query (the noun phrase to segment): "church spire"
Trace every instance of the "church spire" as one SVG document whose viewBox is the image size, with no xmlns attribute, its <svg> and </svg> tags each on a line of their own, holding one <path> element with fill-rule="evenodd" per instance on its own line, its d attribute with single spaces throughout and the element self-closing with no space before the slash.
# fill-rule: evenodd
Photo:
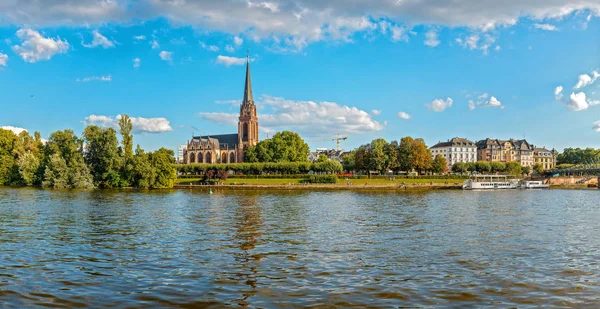
<svg viewBox="0 0 600 309">
<path fill-rule="evenodd" d="M 251 78 L 250 71 L 250 65 L 249 50 L 247 56 L 246 77 L 245 83 L 244 98 L 242 104 L 254 104 L 252 92 Z"/>
</svg>

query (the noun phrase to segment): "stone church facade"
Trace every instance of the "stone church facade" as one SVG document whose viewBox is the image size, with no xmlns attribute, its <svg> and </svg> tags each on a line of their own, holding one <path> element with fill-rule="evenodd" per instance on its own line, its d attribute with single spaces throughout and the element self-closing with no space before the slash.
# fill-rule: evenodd
<svg viewBox="0 0 600 309">
<path fill-rule="evenodd" d="M 240 113 L 237 133 L 200 136 L 192 136 L 191 140 L 187 142 L 187 145 L 184 151 L 184 163 L 188 164 L 201 163 L 209 164 L 226 163 L 244 163 L 245 151 L 248 147 L 256 145 L 259 141 L 258 135 L 259 125 L 252 93 L 249 58 L 246 65 L 246 74 L 244 96 L 240 109 Z"/>
</svg>

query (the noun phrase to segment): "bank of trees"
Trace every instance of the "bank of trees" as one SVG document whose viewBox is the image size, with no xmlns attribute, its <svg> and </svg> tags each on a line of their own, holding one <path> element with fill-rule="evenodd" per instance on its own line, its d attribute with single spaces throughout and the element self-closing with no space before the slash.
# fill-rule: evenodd
<svg viewBox="0 0 600 309">
<path fill-rule="evenodd" d="M 588 148 L 584 149 L 578 148 L 565 148 L 563 153 L 557 155 L 557 164 L 564 165 L 568 165 L 587 164 L 600 161 L 600 149 Z"/>
<path fill-rule="evenodd" d="M 389 171 L 396 173 L 403 171 L 416 171 L 420 173 L 427 172 L 442 173 L 446 172 L 447 168 L 446 159 L 441 156 L 437 156 L 433 159 L 423 139 L 409 137 L 405 137 L 398 141 L 393 141 L 388 143 L 385 139 L 380 138 L 374 140 L 370 143 L 361 146 L 357 149 L 346 155 L 342 158 L 344 169 L 350 171 L 366 172 L 365 173 L 376 171 L 382 173 Z"/>
<path fill-rule="evenodd" d="M 339 162 L 330 160 L 322 162 L 316 162 L 312 163 L 305 160 L 305 162 L 288 162 L 246 163 L 214 164 L 200 164 L 174 165 L 178 172 L 184 175 L 204 175 L 207 173 L 216 174 L 220 171 L 231 171 L 237 174 L 250 175 L 255 175 L 270 174 L 275 175 L 279 174 L 283 175 L 306 174 L 311 172 L 316 173 L 320 173 L 330 174 L 342 172 L 342 166 Z"/>
<path fill-rule="evenodd" d="M 138 146 L 134 154 L 133 147 L 132 126 L 129 117 L 122 115 L 119 120 L 121 144 L 118 140 L 117 133 L 114 129 L 95 126 L 87 126 L 80 138 L 71 130 L 63 130 L 52 133 L 45 145 L 41 140 L 39 132 L 35 132 L 33 138 L 26 130 L 17 135 L 10 131 L 0 129 L 0 185 L 25 186 L 39 186 L 55 188 L 116 188 L 127 187 L 150 188 L 170 188 L 175 184 L 176 172 L 172 165 L 174 161 L 174 151 L 162 148 L 154 152 L 146 153 Z"/>
</svg>

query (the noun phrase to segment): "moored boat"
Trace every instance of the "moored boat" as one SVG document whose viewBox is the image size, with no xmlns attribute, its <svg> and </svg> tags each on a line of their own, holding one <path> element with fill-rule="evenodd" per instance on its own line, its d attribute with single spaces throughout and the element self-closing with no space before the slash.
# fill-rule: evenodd
<svg viewBox="0 0 600 309">
<path fill-rule="evenodd" d="M 486 190 L 509 189 L 517 189 L 519 186 L 519 180 L 515 179 L 509 179 L 509 176 L 501 175 L 486 175 L 484 176 L 474 176 L 474 178 L 468 180 L 463 183 L 463 190 Z"/>
<path fill-rule="evenodd" d="M 521 180 L 520 188 L 523 189 L 547 189 L 551 186 L 548 184 L 544 184 L 544 182 L 542 181 L 529 181 L 523 180 L 522 182 Z"/>
</svg>

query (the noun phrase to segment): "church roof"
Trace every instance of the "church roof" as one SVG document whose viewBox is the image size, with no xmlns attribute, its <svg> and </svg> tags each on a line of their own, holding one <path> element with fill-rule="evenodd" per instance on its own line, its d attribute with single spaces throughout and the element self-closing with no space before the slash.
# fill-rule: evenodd
<svg viewBox="0 0 600 309">
<path fill-rule="evenodd" d="M 231 134 L 210 135 L 204 136 L 194 136 L 193 139 L 196 140 L 207 140 L 210 138 L 212 141 L 221 145 L 225 144 L 231 149 L 235 148 L 235 147 L 239 142 L 238 135 L 237 133 L 233 133 Z"/>
<path fill-rule="evenodd" d="M 242 104 L 254 104 L 252 92 L 252 88 L 250 70 L 250 61 L 248 57 L 247 61 L 246 72 L 245 87 L 244 94 L 244 98 L 242 102 Z"/>
</svg>

